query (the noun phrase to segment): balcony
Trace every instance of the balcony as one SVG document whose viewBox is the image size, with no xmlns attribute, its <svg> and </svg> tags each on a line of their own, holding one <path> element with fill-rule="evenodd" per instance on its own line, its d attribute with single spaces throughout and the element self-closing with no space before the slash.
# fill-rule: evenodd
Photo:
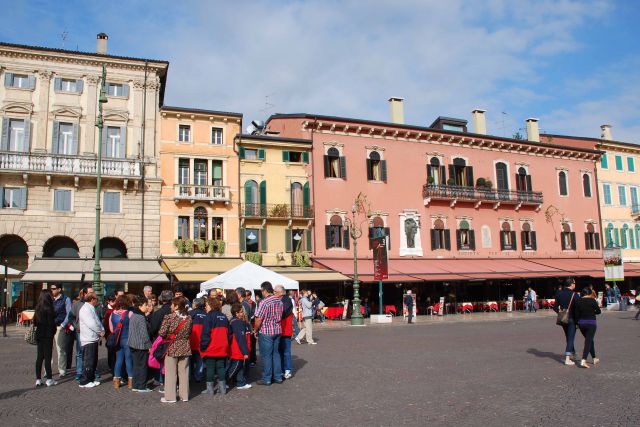
<svg viewBox="0 0 640 427">
<path fill-rule="evenodd" d="M 280 204 L 242 204 L 241 209 L 241 216 L 245 218 L 264 218 L 289 220 L 294 219 L 313 219 L 313 207 L 311 206 Z"/>
<path fill-rule="evenodd" d="M 69 156 L 65 155 L 12 152 L 0 151 L 0 171 L 12 171 L 26 173 L 39 173 L 47 175 L 58 174 L 58 175 L 91 176 L 97 176 L 97 158 L 93 156 Z M 108 177 L 139 178 L 141 174 L 141 165 L 139 160 L 103 158 L 101 165 L 101 174 Z"/>
<path fill-rule="evenodd" d="M 458 202 L 467 202 L 474 203 L 476 209 L 483 203 L 491 203 L 495 210 L 502 205 L 514 205 L 517 212 L 523 205 L 530 206 L 535 206 L 538 210 L 543 202 L 543 196 L 541 192 L 510 190 L 502 190 L 478 188 L 466 186 L 450 185 L 424 184 L 423 189 L 424 206 L 428 206 L 431 201 L 438 200 L 442 200 L 449 201 L 451 207 L 455 206 Z"/>
<path fill-rule="evenodd" d="M 187 200 L 194 204 L 197 201 L 205 201 L 212 204 L 217 201 L 228 203 L 230 202 L 230 187 L 226 186 L 198 185 L 180 184 L 174 184 L 174 201 Z"/>
</svg>

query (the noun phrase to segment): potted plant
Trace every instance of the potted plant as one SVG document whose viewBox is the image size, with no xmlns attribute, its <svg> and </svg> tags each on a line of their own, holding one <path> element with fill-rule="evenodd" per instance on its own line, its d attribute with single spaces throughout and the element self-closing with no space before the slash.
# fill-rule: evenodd
<svg viewBox="0 0 640 427">
<path fill-rule="evenodd" d="M 485 188 L 489 190 L 491 190 L 493 186 L 493 184 L 491 180 L 487 179 L 485 179 Z"/>
<path fill-rule="evenodd" d="M 270 216 L 273 217 L 284 218 L 289 216 L 289 209 L 287 205 L 285 204 L 276 204 L 271 208 L 270 212 Z"/>
<path fill-rule="evenodd" d="M 481 177 L 476 180 L 476 188 L 485 188 L 486 186 L 486 179 Z"/>
<path fill-rule="evenodd" d="M 262 254 L 258 252 L 247 252 L 245 255 L 245 260 L 251 262 L 255 264 L 260 265 L 262 264 Z"/>
<path fill-rule="evenodd" d="M 292 259 L 293 261 L 293 265 L 300 267 L 307 267 L 311 265 L 311 262 L 309 253 L 305 251 L 298 251 L 293 253 Z"/>
<path fill-rule="evenodd" d="M 191 239 L 188 239 L 184 240 L 184 250 L 189 256 L 193 256 L 193 255 L 195 251 L 194 245 L 194 241 Z"/>
<path fill-rule="evenodd" d="M 175 248 L 176 248 L 176 252 L 180 255 L 184 255 L 185 251 L 185 249 L 184 240 L 180 239 L 175 239 L 173 243 Z"/>
<path fill-rule="evenodd" d="M 203 254 L 206 253 L 206 241 L 202 239 L 199 239 L 195 241 L 195 245 L 197 248 L 199 253 Z"/>
<path fill-rule="evenodd" d="M 224 254 L 225 250 L 225 242 L 222 240 L 216 240 L 216 254 L 220 256 L 221 256 Z"/>
<path fill-rule="evenodd" d="M 447 181 L 447 185 L 453 186 L 454 184 L 455 186 L 455 179 L 453 178 L 448 178 Z"/>
<path fill-rule="evenodd" d="M 435 180 L 433 176 L 428 176 L 427 181 L 428 185 L 433 185 L 435 184 Z"/>
</svg>

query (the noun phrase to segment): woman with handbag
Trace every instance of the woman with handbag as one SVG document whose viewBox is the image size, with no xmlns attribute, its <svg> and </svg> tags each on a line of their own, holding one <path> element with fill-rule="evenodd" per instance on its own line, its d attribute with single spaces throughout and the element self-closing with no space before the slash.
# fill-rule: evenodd
<svg viewBox="0 0 640 427">
<path fill-rule="evenodd" d="M 147 388 L 147 363 L 151 341 L 149 335 L 147 323 L 145 316 L 150 308 L 148 299 L 143 296 L 138 297 L 134 297 L 133 306 L 131 310 L 132 315 L 130 319 L 129 326 L 128 344 L 132 358 L 133 368 L 130 375 L 133 379 L 133 392 L 147 392 L 152 391 Z"/>
<path fill-rule="evenodd" d="M 36 387 L 44 385 L 41 378 L 42 365 L 44 364 L 46 376 L 46 387 L 58 384 L 52 378 L 52 358 L 53 340 L 56 333 L 55 311 L 53 305 L 53 299 L 51 293 L 47 290 L 43 290 L 40 294 L 36 308 L 33 323 L 37 347 L 36 370 Z"/>
<path fill-rule="evenodd" d="M 583 368 L 589 368 L 586 361 L 590 353 L 593 365 L 599 363 L 599 359 L 596 357 L 594 339 L 597 327 L 596 320 L 596 315 L 601 314 L 601 310 L 595 298 L 596 298 L 590 286 L 586 286 L 581 292 L 582 298 L 578 299 L 575 306 L 576 318 L 581 332 L 585 339 L 583 354 L 579 366 Z"/>
<path fill-rule="evenodd" d="M 128 377 L 127 383 L 130 391 L 133 387 L 133 361 L 128 343 L 129 325 L 132 312 L 128 310 L 129 306 L 129 302 L 126 296 L 122 295 L 117 297 L 114 305 L 114 309 L 111 314 L 109 323 L 110 335 L 110 340 L 107 344 L 113 341 L 115 345 L 108 347 L 116 349 L 116 356 L 114 370 L 113 385 L 115 389 L 119 389 L 121 385 L 123 375 L 123 364 L 126 368 L 126 373 Z"/>
<path fill-rule="evenodd" d="M 191 355 L 190 337 L 192 326 L 191 318 L 187 314 L 187 300 L 183 297 L 175 297 L 171 302 L 171 313 L 165 316 L 159 330 L 159 335 L 170 341 L 166 353 L 164 360 L 165 374 L 165 395 L 161 400 L 162 403 L 176 403 L 176 383 L 179 383 L 179 396 L 182 401 L 188 401 L 189 395 L 189 377 L 188 373 L 189 359 Z"/>
<path fill-rule="evenodd" d="M 570 278 L 565 280 L 564 287 L 556 293 L 554 309 L 558 315 L 557 322 L 563 329 L 566 341 L 565 354 L 565 365 L 571 366 L 576 364 L 570 358 L 575 355 L 575 349 L 574 344 L 576 331 L 575 310 L 575 304 L 580 297 L 574 292 L 575 286 L 575 281 Z"/>
</svg>

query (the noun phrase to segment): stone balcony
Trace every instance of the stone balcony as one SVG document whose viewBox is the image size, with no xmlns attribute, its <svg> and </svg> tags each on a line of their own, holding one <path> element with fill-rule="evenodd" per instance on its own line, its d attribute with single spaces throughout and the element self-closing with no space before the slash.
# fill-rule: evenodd
<svg viewBox="0 0 640 427">
<path fill-rule="evenodd" d="M 193 205 L 196 201 L 204 201 L 212 204 L 217 201 L 222 202 L 229 203 L 231 199 L 230 196 L 230 187 L 226 186 L 196 185 L 186 184 L 174 184 L 174 201 L 176 202 L 184 200 L 190 201 Z"/>
<path fill-rule="evenodd" d="M 423 187 L 423 193 L 424 205 L 428 206 L 431 201 L 440 200 L 449 201 L 451 207 L 463 202 L 469 203 L 473 203 L 476 209 L 483 203 L 490 203 L 495 210 L 502 205 L 514 206 L 516 211 L 523 206 L 535 206 L 538 211 L 543 202 L 543 196 L 542 192 L 511 190 L 504 190 L 477 188 L 468 186 L 425 184 Z"/>
</svg>

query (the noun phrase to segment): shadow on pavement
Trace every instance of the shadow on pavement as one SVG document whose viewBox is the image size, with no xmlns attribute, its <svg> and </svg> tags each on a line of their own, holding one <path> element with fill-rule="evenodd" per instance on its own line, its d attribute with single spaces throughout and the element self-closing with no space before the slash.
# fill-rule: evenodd
<svg viewBox="0 0 640 427">
<path fill-rule="evenodd" d="M 556 361 L 561 364 L 565 363 L 564 362 L 564 356 L 557 353 L 551 352 L 546 352 L 538 350 L 538 349 L 531 348 L 527 350 L 527 353 L 531 354 L 537 357 L 546 358 L 548 358 Z"/>
</svg>

